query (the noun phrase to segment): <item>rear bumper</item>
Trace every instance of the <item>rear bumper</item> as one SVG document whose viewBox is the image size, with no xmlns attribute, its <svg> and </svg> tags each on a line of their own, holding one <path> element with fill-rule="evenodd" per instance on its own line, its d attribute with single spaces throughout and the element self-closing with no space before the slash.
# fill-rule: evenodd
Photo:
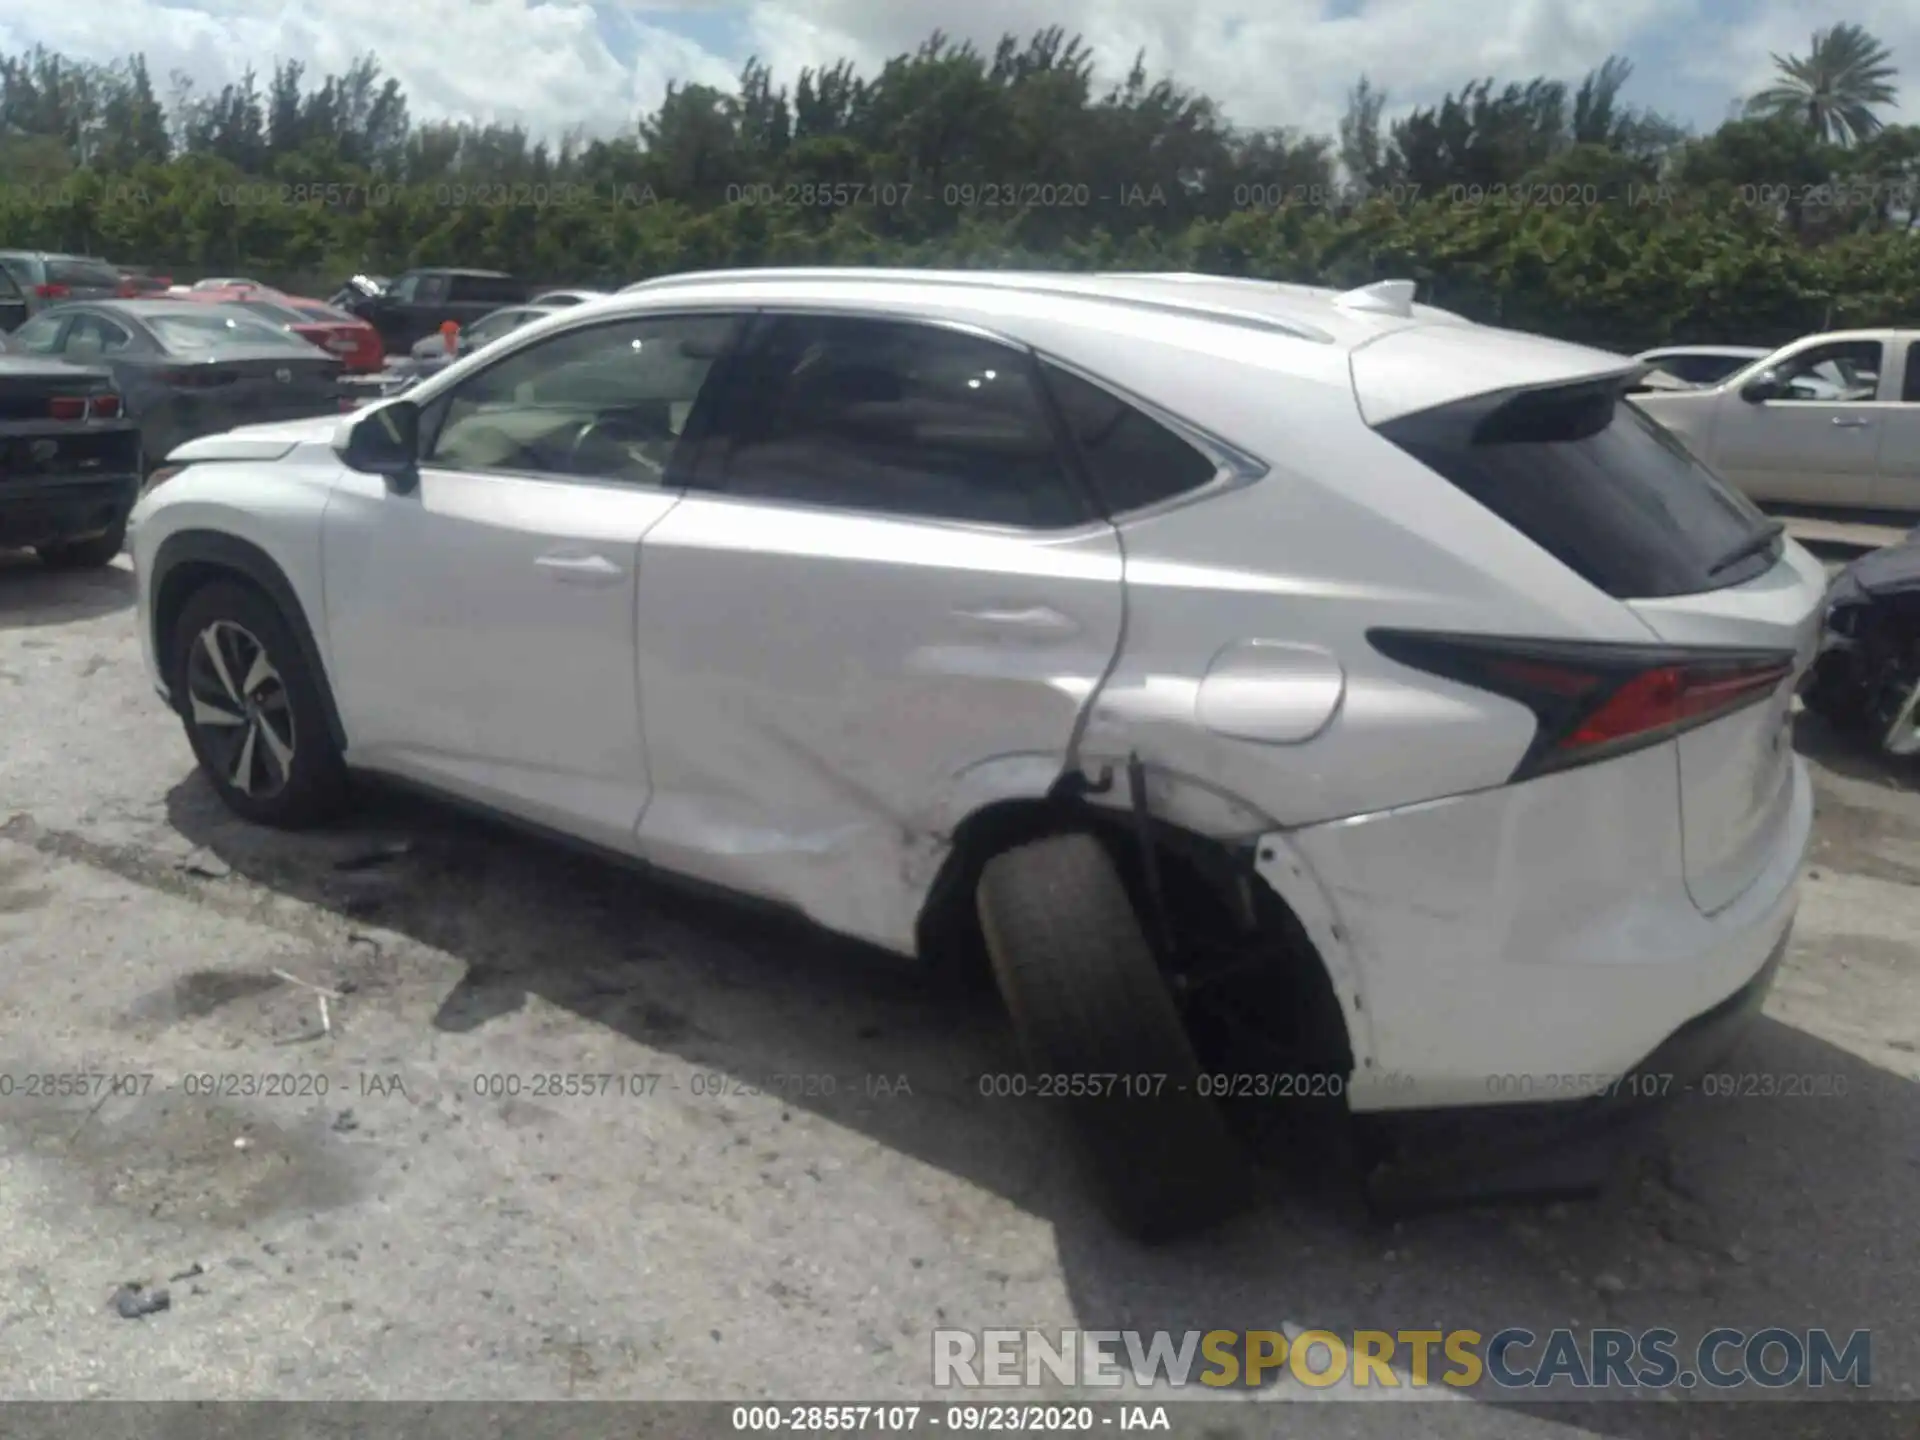
<svg viewBox="0 0 1920 1440">
<path fill-rule="evenodd" d="M 25 547 L 93 537 L 109 531 L 126 517 L 137 499 L 140 482 L 138 475 L 101 476 L 91 473 L 84 476 L 26 480 L 0 478 L 0 546 Z"/>
<path fill-rule="evenodd" d="M 1529 783 L 1267 837 L 1259 871 L 1283 897 L 1311 876 L 1331 913 L 1320 942 L 1344 949 L 1328 966 L 1351 992 L 1346 1006 L 1356 1067 L 1347 1093 L 1354 1113 L 1521 1109 L 1605 1100 L 1618 1104 L 1678 1089 L 1681 1061 L 1712 1047 L 1741 1014 L 1734 997 L 1762 998 L 1797 909 L 1797 876 L 1811 835 L 1812 786 L 1797 756 L 1752 880 L 1731 905 L 1703 915 L 1684 885 L 1675 754 L 1665 746 Z"/>
</svg>

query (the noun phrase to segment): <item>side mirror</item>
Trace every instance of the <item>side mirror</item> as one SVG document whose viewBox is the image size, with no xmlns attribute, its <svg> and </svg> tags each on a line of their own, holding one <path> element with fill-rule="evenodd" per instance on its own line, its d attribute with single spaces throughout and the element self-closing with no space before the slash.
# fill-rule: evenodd
<svg viewBox="0 0 1920 1440">
<path fill-rule="evenodd" d="M 396 493 L 409 493 L 417 483 L 420 408 L 415 402 L 400 398 L 372 409 L 346 429 L 343 442 L 335 442 L 344 464 L 357 472 L 386 476 Z"/>
<path fill-rule="evenodd" d="M 1741 398 L 1749 403 L 1757 404 L 1779 397 L 1786 388 L 1775 370 L 1767 370 L 1745 384 L 1740 391 Z"/>
</svg>

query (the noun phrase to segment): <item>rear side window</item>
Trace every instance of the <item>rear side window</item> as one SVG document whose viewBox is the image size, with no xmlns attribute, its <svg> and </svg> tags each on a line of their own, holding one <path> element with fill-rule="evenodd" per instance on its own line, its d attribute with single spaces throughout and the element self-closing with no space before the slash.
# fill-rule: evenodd
<svg viewBox="0 0 1920 1440">
<path fill-rule="evenodd" d="M 1046 383 L 1077 443 L 1093 485 L 1108 515 L 1117 515 L 1146 507 L 1205 486 L 1219 473 L 1216 463 L 1167 427 L 1093 383 L 1058 367 L 1045 365 Z"/>
<path fill-rule="evenodd" d="M 23 255 L 0 256 L 0 266 L 23 288 L 30 288 L 41 283 L 36 263 L 31 257 Z"/>
<path fill-rule="evenodd" d="M 47 263 L 48 283 L 78 288 L 102 288 L 115 291 L 119 285 L 118 271 L 103 262 L 79 257 L 50 257 Z"/>
<path fill-rule="evenodd" d="M 1651 363 L 1659 370 L 1678 379 L 1699 385 L 1712 385 L 1752 361 L 1734 356 L 1708 355 L 1670 355 L 1656 358 Z"/>
<path fill-rule="evenodd" d="M 1708 470 L 1674 436 L 1620 396 L 1617 385 L 1575 386 L 1502 397 L 1483 397 L 1396 420 L 1379 428 L 1382 434 L 1606 593 L 1622 600 L 1692 594 L 1737 584 L 1769 569 L 1776 557 L 1768 546 L 1730 565 L 1722 561 L 1766 523 L 1758 508 Z"/>
<path fill-rule="evenodd" d="M 772 321 L 744 361 L 719 427 L 727 446 L 719 487 L 728 493 L 763 500 L 1034 529 L 1062 529 L 1088 520 L 1088 505 L 1062 462 L 1030 356 L 986 339 L 921 324 L 852 318 L 785 316 Z"/>
<path fill-rule="evenodd" d="M 525 299 L 524 288 L 518 281 L 503 277 L 466 276 L 452 276 L 451 300 L 464 303 L 512 304 Z"/>
</svg>

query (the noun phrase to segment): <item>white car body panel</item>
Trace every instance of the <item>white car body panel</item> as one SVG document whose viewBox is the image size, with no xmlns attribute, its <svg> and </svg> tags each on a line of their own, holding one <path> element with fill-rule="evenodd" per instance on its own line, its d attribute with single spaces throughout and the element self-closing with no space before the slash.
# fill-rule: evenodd
<svg viewBox="0 0 1920 1440">
<path fill-rule="evenodd" d="M 1154 814 L 1200 834 L 1257 848 L 1256 869 L 1312 937 L 1349 1022 L 1356 1109 L 1494 1103 L 1489 1073 L 1616 1073 L 1757 973 L 1789 924 L 1810 808 L 1804 767 L 1772 747 L 1779 716 L 1765 705 L 1613 760 L 1511 785 L 1538 725 L 1522 703 L 1389 661 L 1366 637 L 1378 625 L 1577 641 L 1801 649 L 1819 604 L 1814 562 L 1796 547 L 1748 584 L 1664 601 L 1616 601 L 1371 427 L 1487 391 L 1627 375 L 1628 358 L 1474 325 L 1445 312 L 1339 303 L 1330 291 L 1211 278 L 746 271 L 655 282 L 533 322 L 419 385 L 406 400 L 426 407 L 483 368 L 565 330 L 628 316 L 763 309 L 842 313 L 961 327 L 1034 351 L 1127 399 L 1219 461 L 1214 483 L 1159 505 L 1059 534 L 1009 530 L 588 480 L 423 468 L 409 492 L 343 464 L 345 437 L 371 412 L 242 430 L 184 447 L 185 469 L 140 503 L 134 557 L 144 577 L 170 535 L 200 527 L 246 539 L 283 570 L 314 631 L 355 766 L 404 776 L 687 875 L 794 905 L 828 927 L 904 954 L 957 827 L 988 804 L 1043 798 L 1075 771 L 1096 784 L 1092 803 L 1128 808 L 1127 762 L 1140 758 Z M 151 664 L 151 594 L 143 583 L 140 613 Z"/>
</svg>

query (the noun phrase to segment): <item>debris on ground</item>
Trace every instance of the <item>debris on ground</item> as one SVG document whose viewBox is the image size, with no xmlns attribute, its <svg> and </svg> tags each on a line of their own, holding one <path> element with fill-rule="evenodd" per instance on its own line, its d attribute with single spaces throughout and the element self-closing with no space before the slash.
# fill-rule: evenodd
<svg viewBox="0 0 1920 1440">
<path fill-rule="evenodd" d="M 347 1133 L 358 1129 L 358 1122 L 351 1109 L 347 1109 L 340 1112 L 336 1117 L 331 1128 L 338 1133 Z"/>
<path fill-rule="evenodd" d="M 170 1309 L 170 1292 L 165 1288 L 147 1289 L 143 1282 L 125 1282 L 114 1293 L 111 1304 L 122 1319 L 138 1319 Z"/>
<path fill-rule="evenodd" d="M 192 1279 L 205 1273 L 205 1267 L 199 1262 L 195 1262 L 187 1268 L 169 1277 L 170 1282 L 176 1283 Z"/>
<path fill-rule="evenodd" d="M 201 846 L 177 862 L 177 868 L 186 874 L 205 879 L 223 879 L 231 876 L 232 868 L 227 862 L 211 851 Z"/>
</svg>

